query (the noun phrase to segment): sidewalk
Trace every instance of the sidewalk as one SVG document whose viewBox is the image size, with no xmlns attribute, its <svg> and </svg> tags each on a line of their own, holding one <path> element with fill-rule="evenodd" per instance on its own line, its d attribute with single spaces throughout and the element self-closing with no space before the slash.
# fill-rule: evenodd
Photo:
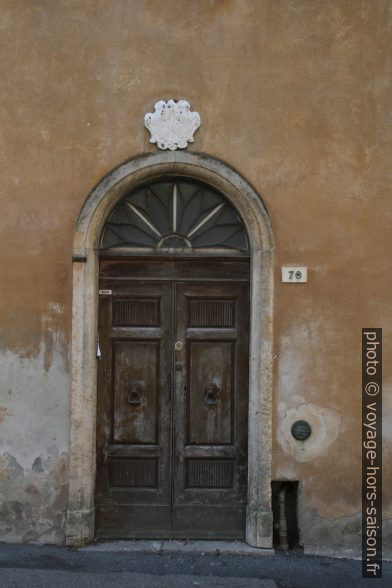
<svg viewBox="0 0 392 588">
<path fill-rule="evenodd" d="M 120 541 L 93 545 L 78 549 L 71 549 L 63 547 L 0 544 L 0 584 L 1 588 L 118 588 L 214 588 L 334 588 L 338 586 L 346 588 L 392 586 L 392 562 L 385 563 L 383 580 L 368 580 L 361 579 L 361 562 L 356 560 L 315 557 L 298 554 L 275 554 L 268 550 L 263 551 L 255 550 L 244 544 L 233 542 L 174 542 Z"/>
</svg>

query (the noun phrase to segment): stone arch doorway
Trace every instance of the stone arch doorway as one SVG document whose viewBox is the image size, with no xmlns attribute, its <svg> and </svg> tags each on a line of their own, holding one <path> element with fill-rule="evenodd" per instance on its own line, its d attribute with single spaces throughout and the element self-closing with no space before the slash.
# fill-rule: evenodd
<svg viewBox="0 0 392 588">
<path fill-rule="evenodd" d="M 268 216 L 259 197 L 244 179 L 220 161 L 203 155 L 181 152 L 177 153 L 159 153 L 136 158 L 116 169 L 99 184 L 87 199 L 79 217 L 74 240 L 73 264 L 72 380 L 69 497 L 66 525 L 66 540 L 68 545 L 77 545 L 93 539 L 95 524 L 95 441 L 97 374 L 96 368 L 99 240 L 104 226 L 111 212 L 129 190 L 168 175 L 202 182 L 224 195 L 243 220 L 249 240 L 250 264 L 250 301 L 248 465 L 246 520 L 246 539 L 249 544 L 260 547 L 272 547 L 272 523 L 270 489 L 271 475 L 271 408 L 272 386 L 272 323 L 273 247 L 272 234 Z"/>
</svg>

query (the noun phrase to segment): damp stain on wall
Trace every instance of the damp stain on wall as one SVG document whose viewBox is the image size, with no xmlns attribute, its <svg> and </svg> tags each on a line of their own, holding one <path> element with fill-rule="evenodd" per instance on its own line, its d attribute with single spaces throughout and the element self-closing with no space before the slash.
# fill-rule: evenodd
<svg viewBox="0 0 392 588">
<path fill-rule="evenodd" d="M 3 541 L 12 541 L 64 543 L 64 519 L 67 500 L 68 468 L 69 406 L 69 393 L 70 381 L 64 358 L 65 351 L 61 332 L 55 330 L 50 319 L 44 318 L 44 324 L 48 334 L 40 342 L 38 355 L 30 357 L 22 357 L 8 350 L 0 353 L 0 369 L 3 377 L 0 388 L 0 416 L 2 433 L 0 439 L 0 534 Z"/>
</svg>

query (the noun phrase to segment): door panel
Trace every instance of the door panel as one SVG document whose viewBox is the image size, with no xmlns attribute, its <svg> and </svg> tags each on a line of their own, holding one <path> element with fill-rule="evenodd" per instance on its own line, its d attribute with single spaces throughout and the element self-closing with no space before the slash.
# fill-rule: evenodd
<svg viewBox="0 0 392 588">
<path fill-rule="evenodd" d="M 110 463 L 110 485 L 113 487 L 135 487 L 156 488 L 158 479 L 157 473 L 157 459 L 143 459 L 139 457 L 135 459 L 125 458 L 111 458 Z"/>
<path fill-rule="evenodd" d="M 99 333 L 102 356 L 98 366 L 96 515 L 96 537 L 116 538 L 144 536 L 146 530 L 156 535 L 165 534 L 171 523 L 171 348 L 172 284 L 165 282 L 156 283 L 129 282 L 111 282 L 112 296 L 100 298 Z"/>
<path fill-rule="evenodd" d="M 186 421 L 187 437 L 187 444 L 224 444 L 232 442 L 232 412 L 234 385 L 232 374 L 235 357 L 235 341 L 211 341 L 199 340 L 197 341 L 189 341 L 187 345 L 187 367 L 188 383 L 186 387 L 186 395 L 187 417 Z"/>
<path fill-rule="evenodd" d="M 190 328 L 200 327 L 215 328 L 224 328 L 235 327 L 235 299 L 222 300 L 190 298 L 188 298 L 188 316 L 187 327 Z"/>
<path fill-rule="evenodd" d="M 176 365 L 184 369 L 176 369 L 175 398 L 175 444 L 174 457 L 173 530 L 177 533 L 192 537 L 239 538 L 245 534 L 247 433 L 248 387 L 248 283 L 176 283 L 176 340 L 184 343 L 183 350 L 176 352 Z"/>
<path fill-rule="evenodd" d="M 159 299 L 147 299 L 133 298 L 131 299 L 122 299 L 114 300 L 113 305 L 113 326 L 124 327 L 140 327 L 144 326 L 147 327 L 160 327 L 159 320 Z"/>
<path fill-rule="evenodd" d="M 102 356 L 98 366 L 96 516 L 96 538 L 169 537 L 220 538 L 242 538 L 245 531 L 248 382 L 248 338 L 249 292 L 247 279 L 249 268 L 247 260 L 225 260 L 220 264 L 215 260 L 209 265 L 206 260 L 155 261 L 106 259 L 101 261 L 100 287 L 112 293 L 100 298 L 99 333 Z"/>
<path fill-rule="evenodd" d="M 156 444 L 159 428 L 158 409 L 159 372 L 160 362 L 159 357 L 160 341 L 139 341 L 113 341 L 114 394 L 112 407 L 113 415 L 112 421 L 113 425 L 113 432 L 112 437 L 114 443 L 124 443 L 137 444 L 141 443 Z"/>
</svg>

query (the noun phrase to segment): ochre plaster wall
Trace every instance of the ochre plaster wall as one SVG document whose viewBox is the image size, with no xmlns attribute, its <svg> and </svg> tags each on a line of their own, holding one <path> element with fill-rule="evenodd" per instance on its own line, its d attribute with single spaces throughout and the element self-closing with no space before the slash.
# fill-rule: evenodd
<svg viewBox="0 0 392 588">
<path fill-rule="evenodd" d="M 125 160 L 157 148 L 149 143 L 142 119 L 158 99 L 186 98 L 201 115 L 202 125 L 189 149 L 221 158 L 248 179 L 262 197 L 271 219 L 276 246 L 274 430 L 273 478 L 301 480 L 300 526 L 302 539 L 307 551 L 344 554 L 360 552 L 361 364 L 361 327 L 384 328 L 384 510 L 386 519 L 392 517 L 391 484 L 391 353 L 392 280 L 390 275 L 392 212 L 390 191 L 391 171 L 391 3 L 387 0 L 204 0 L 194 2 L 183 0 L 38 0 L 1 0 L 0 69 L 1 73 L 0 174 L 1 360 L 1 490 L 0 533 L 3 541 L 63 542 L 69 426 L 69 354 L 71 295 L 71 256 L 74 225 L 85 198 L 102 177 Z M 307 265 L 309 284 L 292 286 L 280 283 L 281 264 Z M 310 420 L 315 434 L 299 449 L 290 436 L 290 425 L 297 417 Z M 386 523 L 384 550 L 391 546 L 392 528 Z"/>
</svg>

